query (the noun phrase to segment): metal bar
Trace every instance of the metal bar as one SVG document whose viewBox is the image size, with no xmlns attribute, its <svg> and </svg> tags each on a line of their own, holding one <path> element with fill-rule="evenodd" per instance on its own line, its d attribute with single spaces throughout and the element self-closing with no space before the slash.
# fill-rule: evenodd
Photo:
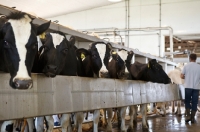
<svg viewBox="0 0 200 132">
<path fill-rule="evenodd" d="M 61 25 L 55 23 L 51 23 L 50 28 L 52 30 L 58 31 L 58 30 L 64 33 L 75 36 L 79 42 L 89 42 L 102 41 L 102 40 L 96 37 L 90 36 L 77 31 L 73 30 Z M 158 61 L 165 62 L 171 65 L 176 65 L 175 63 L 165 59 L 148 54 L 143 53 L 137 50 L 125 47 L 124 46 L 113 43 L 111 43 L 113 47 L 118 48 L 126 49 L 128 51 L 132 50 L 138 56 L 143 56 L 152 59 L 157 59 Z M 16 11 L 18 10 L 1 5 L 0 6 L 0 12 L 5 15 L 7 15 L 12 11 Z M 124 29 L 127 30 L 135 30 L 137 29 L 141 31 L 142 29 L 149 30 L 158 30 L 163 29 L 168 30 L 172 28 L 168 27 L 155 28 L 148 27 L 150 28 L 138 28 Z M 40 18 L 35 18 L 34 21 L 35 24 L 41 24 L 45 22 L 47 22 L 47 20 Z M 125 30 L 123 29 L 117 29 L 114 31 L 121 30 Z M 113 33 L 113 30 L 112 31 Z"/>
<path fill-rule="evenodd" d="M 20 118 L 24 118 L 47 115 L 63 113 L 69 113 L 73 112 L 93 110 L 103 108 L 110 108 L 140 104 L 154 102 L 171 101 L 180 99 L 179 91 L 177 85 L 173 84 L 166 85 L 141 81 L 125 80 L 114 79 L 90 78 L 78 77 L 62 76 L 58 76 L 54 78 L 48 78 L 43 75 L 37 74 L 32 74 L 34 84 L 32 89 L 26 90 L 15 90 L 8 86 L 8 83 L 10 75 L 2 73 L 0 77 L 0 84 L 1 82 L 0 91 L 0 107 L 1 105 L 0 114 L 0 120 L 7 120 Z"/>
<path fill-rule="evenodd" d="M 61 25 L 59 24 L 54 23 L 52 22 L 49 28 L 52 30 L 58 31 L 58 30 L 67 34 L 69 34 L 75 36 L 76 36 L 76 37 L 79 41 L 88 42 L 99 41 L 99 38 L 92 36 L 87 35 L 77 31 Z M 0 4 L 0 13 L 6 15 L 7 15 L 11 12 L 14 11 L 18 11 L 18 10 L 4 6 Z M 49 21 L 42 18 L 38 18 L 40 17 L 36 18 L 33 21 L 34 24 L 41 24 L 46 22 Z M 35 17 L 34 15 L 33 17 Z"/>
</svg>

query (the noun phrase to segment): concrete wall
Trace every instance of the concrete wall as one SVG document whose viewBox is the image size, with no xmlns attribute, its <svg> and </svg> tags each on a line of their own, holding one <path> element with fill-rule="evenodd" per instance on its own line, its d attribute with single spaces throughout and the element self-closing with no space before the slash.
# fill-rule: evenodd
<svg viewBox="0 0 200 132">
<path fill-rule="evenodd" d="M 167 26 L 171 26 L 174 30 L 174 34 L 191 34 L 200 32 L 200 19 L 199 15 L 200 9 L 200 0 L 130 0 L 130 28 L 158 27 L 161 25 L 161 27 Z M 75 13 L 68 14 L 52 18 L 48 18 L 52 20 L 59 20 L 60 24 L 71 27 L 75 29 L 84 29 L 109 28 L 113 27 L 118 28 L 126 28 L 126 10 L 125 1 L 111 5 L 79 12 Z M 159 55 L 159 38 L 158 31 L 145 32 L 141 31 L 139 32 L 137 31 L 129 33 L 131 34 L 129 41 L 129 47 L 138 49 L 143 52 L 150 53 L 154 55 Z M 163 42 L 164 35 L 168 35 L 168 31 L 162 31 L 161 40 L 161 56 L 163 55 L 164 49 L 164 40 Z M 125 37 L 123 37 L 123 41 L 125 41 Z M 159 17 L 161 12 L 161 18 Z M 137 35 L 141 33 L 143 35 Z"/>
<path fill-rule="evenodd" d="M 181 99 L 180 93 L 178 85 L 172 84 L 161 84 L 141 81 L 125 80 L 116 79 L 94 78 L 90 78 L 70 76 L 57 76 L 54 78 L 48 78 L 41 74 L 32 74 L 33 82 L 33 88 L 26 90 L 14 90 L 9 86 L 7 81 L 9 80 L 10 76 L 8 73 L 2 73 L 0 77 L 0 81 L 1 85 L 0 90 L 0 107 L 1 105 L 0 114 L 0 120 L 19 119 L 39 116 L 56 114 L 65 113 L 69 113 L 83 111 L 89 111 L 102 108 L 113 108 L 140 104 L 144 104 L 152 102 L 163 102 L 177 100 Z"/>
</svg>

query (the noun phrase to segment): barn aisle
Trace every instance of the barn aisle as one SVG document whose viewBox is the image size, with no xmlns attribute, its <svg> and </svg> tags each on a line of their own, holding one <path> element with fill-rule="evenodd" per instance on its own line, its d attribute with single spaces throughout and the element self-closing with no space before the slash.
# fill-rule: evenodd
<svg viewBox="0 0 200 132">
<path fill-rule="evenodd" d="M 185 117 L 184 115 L 180 116 L 170 113 L 169 113 L 164 117 L 163 117 L 160 115 L 154 115 L 148 116 L 149 130 L 142 130 L 142 123 L 141 118 L 136 119 L 138 120 L 137 127 L 133 132 L 200 132 L 200 112 L 197 112 L 196 117 L 196 124 L 187 123 L 186 125 L 185 121 Z M 90 128 L 92 126 L 92 122 L 90 122 L 88 123 L 83 125 L 84 129 L 84 131 L 82 132 L 92 132 L 92 130 L 86 128 Z M 117 128 L 117 123 L 113 123 L 113 132 L 120 132 Z M 105 132 L 105 129 L 101 127 L 99 127 L 99 132 Z M 56 129 L 54 129 L 54 132 L 60 132 L 60 130 Z M 130 123 L 129 122 L 129 120 L 126 120 L 126 124 Z M 128 116 L 127 119 L 129 118 Z"/>
<path fill-rule="evenodd" d="M 189 123 L 185 123 L 185 117 L 183 113 L 182 116 L 174 115 L 176 114 L 169 113 L 164 117 L 163 117 L 160 115 L 152 115 L 148 116 L 148 118 L 149 130 L 142 130 L 142 123 L 141 118 L 137 118 L 137 128 L 135 128 L 133 132 L 200 132 L 200 112 L 197 112 L 196 115 L 196 123 L 194 124 Z M 91 122 L 84 123 L 83 126 L 83 132 L 92 132 L 92 122 L 90 121 Z M 117 122 L 116 122 L 114 123 L 113 124 L 113 131 L 111 132 L 120 132 L 117 127 Z M 99 127 L 99 132 L 105 132 L 105 130 L 103 127 Z M 61 132 L 61 129 L 59 128 L 55 128 L 53 132 Z M 129 121 L 129 116 L 126 116 L 126 125 L 128 125 Z M 0 123 L 0 127 L 2 123 L 2 121 L 1 120 Z M 183 108 L 182 111 L 184 110 Z"/>
</svg>

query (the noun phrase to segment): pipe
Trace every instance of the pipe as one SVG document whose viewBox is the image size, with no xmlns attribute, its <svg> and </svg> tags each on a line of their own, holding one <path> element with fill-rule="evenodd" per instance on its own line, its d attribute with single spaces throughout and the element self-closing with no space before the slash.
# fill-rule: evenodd
<svg viewBox="0 0 200 132">
<path fill-rule="evenodd" d="M 116 33 L 117 32 L 114 32 L 115 36 L 119 36 L 121 40 L 121 45 L 123 45 L 122 42 L 122 36 L 121 35 Z"/>
<path fill-rule="evenodd" d="M 130 14 L 130 10 L 129 6 L 130 8 L 129 1 L 130 0 L 126 0 L 125 3 L 125 13 L 126 11 L 125 17 L 125 21 L 126 19 L 125 24 L 125 29 L 129 29 L 130 25 L 130 18 L 129 20 Z M 125 36 L 126 36 L 127 47 L 129 47 L 129 31 L 127 31 Z"/>
<path fill-rule="evenodd" d="M 159 50 L 159 55 L 161 58 L 161 30 L 159 30 L 159 46 L 158 44 Z M 161 0 L 160 1 L 160 5 L 159 3 L 160 7 L 159 18 L 159 27 L 161 27 Z"/>
<path fill-rule="evenodd" d="M 173 29 L 171 27 L 167 26 L 168 27 L 152 27 L 140 28 L 136 28 L 122 29 L 116 29 L 113 31 L 117 32 L 121 32 L 134 31 L 148 31 L 163 30 L 168 30 L 169 31 L 170 41 L 170 52 L 173 52 Z M 97 31 L 95 31 L 89 30 L 96 33 L 114 32 L 112 31 L 114 30 Z M 173 58 L 173 55 L 171 55 L 171 58 Z"/>
<path fill-rule="evenodd" d="M 141 36 L 142 35 L 142 36 L 155 35 L 159 35 L 159 33 L 150 33 L 152 34 L 129 34 L 129 36 Z M 113 33 L 99 33 L 101 34 L 98 33 L 99 36 L 113 36 Z M 124 34 L 119 35 L 122 36 L 124 36 Z"/>
</svg>

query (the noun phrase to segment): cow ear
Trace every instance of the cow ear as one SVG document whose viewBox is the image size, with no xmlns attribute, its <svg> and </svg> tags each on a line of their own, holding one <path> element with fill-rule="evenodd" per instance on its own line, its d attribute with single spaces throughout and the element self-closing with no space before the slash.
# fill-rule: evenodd
<svg viewBox="0 0 200 132">
<path fill-rule="evenodd" d="M 77 57 L 80 57 L 81 59 L 81 55 L 88 56 L 90 54 L 89 51 L 83 48 L 79 48 L 81 49 L 77 49 L 76 52 Z"/>
<path fill-rule="evenodd" d="M 74 36 L 71 36 L 69 40 L 69 42 L 73 45 L 75 45 L 75 42 L 76 40 Z"/>
<path fill-rule="evenodd" d="M 46 31 L 49 27 L 51 22 L 50 20 L 49 22 L 42 24 L 41 25 L 37 27 L 37 35 L 39 35 Z"/>
</svg>

